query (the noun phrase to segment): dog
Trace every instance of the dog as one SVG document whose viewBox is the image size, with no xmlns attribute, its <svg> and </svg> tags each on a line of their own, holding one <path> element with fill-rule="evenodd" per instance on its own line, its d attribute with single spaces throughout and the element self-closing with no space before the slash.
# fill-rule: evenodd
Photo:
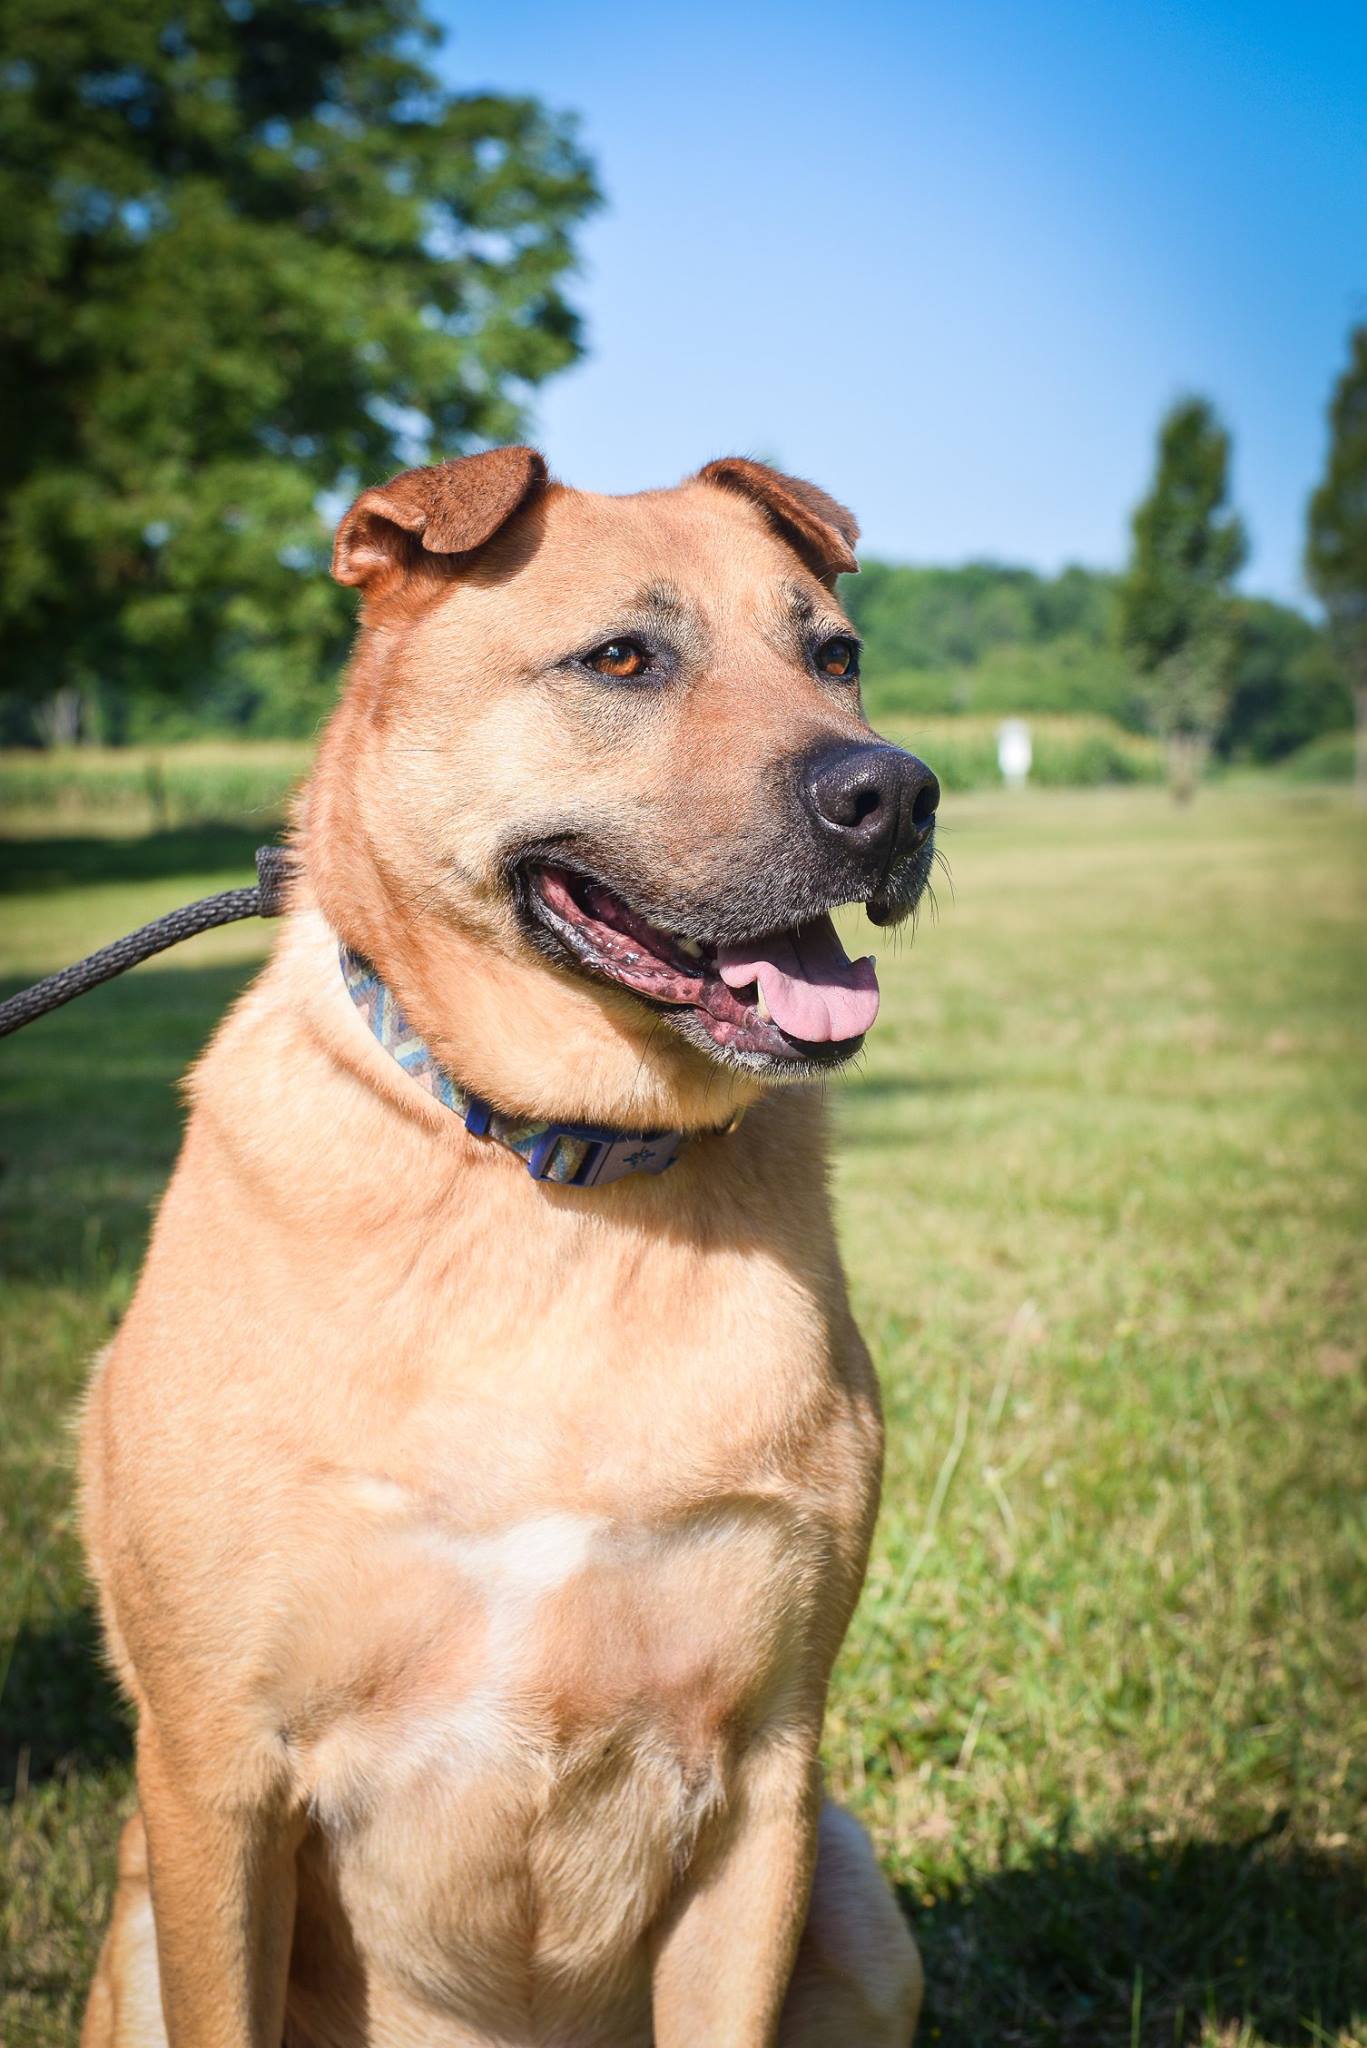
<svg viewBox="0 0 1367 2048">
<path fill-rule="evenodd" d="M 555 484 L 534 450 L 507 447 L 407 473 L 362 494 L 338 528 L 333 573 L 362 594 L 357 650 L 294 820 L 292 899 L 270 964 L 228 1016 L 187 1084 L 191 1113 L 134 1300 L 88 1394 L 81 1427 L 83 1530 L 112 1660 L 136 1709 L 138 1809 L 122 1836 L 115 1903 L 82 2030 L 83 2048 L 427 2048 L 907 2048 L 922 2000 L 919 1956 L 860 1826 L 824 1798 L 817 1755 L 830 1673 L 862 1583 L 879 1492 L 883 1438 L 877 1384 L 847 1301 L 826 1182 L 822 1081 L 856 1053 L 878 1007 L 875 963 L 848 957 L 828 912 L 861 903 L 876 926 L 908 917 L 928 879 L 939 790 L 927 766 L 873 734 L 860 708 L 858 637 L 834 594 L 858 535 L 853 517 L 817 487 L 742 458 L 715 461 L 677 488 L 614 499 Z"/>
</svg>

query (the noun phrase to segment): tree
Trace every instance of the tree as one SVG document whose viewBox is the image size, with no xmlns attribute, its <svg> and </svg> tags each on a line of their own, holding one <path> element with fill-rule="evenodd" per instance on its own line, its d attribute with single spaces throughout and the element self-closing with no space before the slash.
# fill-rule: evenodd
<svg viewBox="0 0 1367 2048">
<path fill-rule="evenodd" d="M 1330 406 L 1330 444 L 1325 475 L 1309 502 L 1306 572 L 1328 615 L 1332 638 L 1352 686 L 1356 717 L 1355 785 L 1359 801 L 1367 804 L 1367 325 L 1360 325 L 1350 338 L 1350 360 L 1337 384 Z"/>
<path fill-rule="evenodd" d="M 1153 725 L 1167 743 L 1171 787 L 1180 801 L 1190 797 L 1225 708 L 1234 654 L 1234 619 L 1230 593 L 1232 581 L 1247 554 L 1242 522 L 1227 508 L 1229 439 L 1208 402 L 1192 396 L 1174 405 L 1160 424 L 1154 486 L 1134 513 L 1132 558 L 1117 592 L 1117 623 L 1121 645 L 1137 669 Z"/>
<path fill-rule="evenodd" d="M 145 692 L 236 695 L 277 727 L 310 725 L 327 697 L 324 679 L 345 634 L 348 601 L 325 581 L 329 518 L 347 495 L 397 468 L 521 434 L 529 393 L 580 354 L 579 323 L 562 293 L 576 228 L 598 196 L 571 127 L 532 100 L 447 93 L 421 59 L 440 35 L 410 0 L 0 0 L 0 607 L 12 736 L 39 700 L 98 702 L 115 722 Z"/>
<path fill-rule="evenodd" d="M 1324 630 L 1299 611 L 1265 598 L 1240 597 L 1234 605 L 1235 641 L 1230 690 L 1216 746 L 1227 758 L 1264 763 L 1277 761 L 1319 736 L 1352 724 L 1352 701 Z"/>
</svg>

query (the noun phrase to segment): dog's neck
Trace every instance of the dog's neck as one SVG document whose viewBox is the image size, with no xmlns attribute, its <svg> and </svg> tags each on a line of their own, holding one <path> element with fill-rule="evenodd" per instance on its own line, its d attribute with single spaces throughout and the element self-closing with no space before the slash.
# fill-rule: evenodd
<svg viewBox="0 0 1367 2048">
<path fill-rule="evenodd" d="M 349 995 L 375 1037 L 415 1086 L 421 1087 L 461 1120 L 471 1135 L 501 1145 L 523 1162 L 533 1180 L 577 1188 L 597 1188 L 637 1174 L 658 1175 L 673 1166 L 690 1138 L 682 1131 L 629 1131 L 524 1117 L 503 1112 L 464 1089 L 439 1064 L 371 963 L 343 944 L 339 946 L 340 969 Z M 735 1118 L 719 1136 L 735 1127 Z"/>
</svg>

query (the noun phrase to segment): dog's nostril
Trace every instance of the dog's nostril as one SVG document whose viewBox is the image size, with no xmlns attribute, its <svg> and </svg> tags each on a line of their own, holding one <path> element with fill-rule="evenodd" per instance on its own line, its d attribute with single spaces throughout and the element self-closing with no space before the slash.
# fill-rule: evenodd
<svg viewBox="0 0 1367 2048">
<path fill-rule="evenodd" d="M 863 860 L 886 861 L 895 851 L 911 851 L 927 837 L 939 800 L 939 784 L 930 769 L 915 756 L 881 741 L 830 746 L 801 762 L 803 798 L 821 829 L 842 839 L 849 853 Z"/>
</svg>

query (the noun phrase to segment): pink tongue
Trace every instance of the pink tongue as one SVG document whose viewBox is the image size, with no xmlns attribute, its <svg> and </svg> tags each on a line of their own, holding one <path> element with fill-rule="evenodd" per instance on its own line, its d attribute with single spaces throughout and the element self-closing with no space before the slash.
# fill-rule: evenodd
<svg viewBox="0 0 1367 2048">
<path fill-rule="evenodd" d="M 873 958 L 850 961 L 829 917 L 824 915 L 789 933 L 780 933 L 739 946 L 722 946 L 716 958 L 722 980 L 734 991 L 757 981 L 772 1019 L 787 1036 L 818 1044 L 859 1037 L 872 1026 L 879 1008 L 879 990 Z"/>
</svg>

